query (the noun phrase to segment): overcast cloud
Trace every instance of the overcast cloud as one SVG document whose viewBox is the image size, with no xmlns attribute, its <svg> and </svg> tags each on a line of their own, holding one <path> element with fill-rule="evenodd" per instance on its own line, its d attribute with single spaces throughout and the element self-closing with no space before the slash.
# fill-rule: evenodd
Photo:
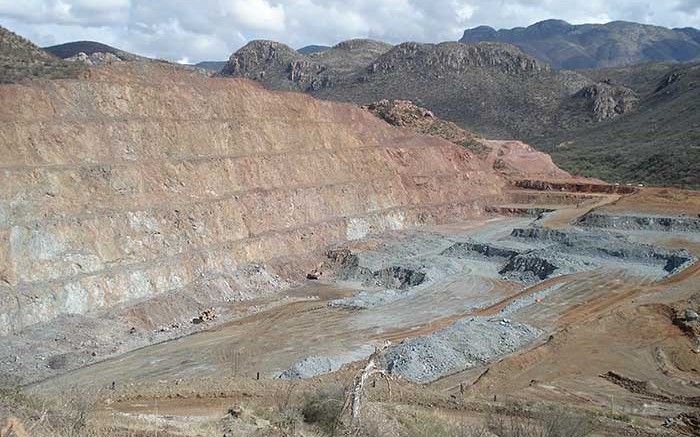
<svg viewBox="0 0 700 437">
<path fill-rule="evenodd" d="M 334 44 L 345 39 L 367 37 L 394 43 L 406 41 L 433 42 L 458 39 L 465 28 L 487 25 L 497 28 L 525 26 L 544 19 L 560 18 L 575 24 L 616 20 L 626 20 L 672 27 L 698 27 L 700 23 L 700 0 L 544 0 L 538 1 L 520 0 L 177 0 L 0 0 L 0 24 L 28 38 L 42 46 L 77 40 L 97 40 L 134 53 L 177 61 L 223 60 L 248 41 L 255 39 L 271 39 L 284 42 L 296 48 L 310 44 Z"/>
</svg>

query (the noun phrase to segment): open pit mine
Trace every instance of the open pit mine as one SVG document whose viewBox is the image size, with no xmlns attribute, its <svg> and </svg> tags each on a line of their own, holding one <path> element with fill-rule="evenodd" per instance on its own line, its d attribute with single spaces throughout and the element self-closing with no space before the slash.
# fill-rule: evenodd
<svg viewBox="0 0 700 437">
<path fill-rule="evenodd" d="M 105 436 L 320 435 L 327 431 L 307 410 L 309 396 L 327 387 L 342 387 L 336 432 L 363 432 L 367 435 L 443 435 L 406 433 L 413 421 L 438 412 L 455 423 L 473 425 L 493 417 L 546 419 L 552 408 L 566 408 L 601 436 L 699 435 L 700 381 L 700 193 L 680 189 L 618 185 L 572 176 L 554 165 L 549 157 L 520 142 L 473 139 L 480 147 L 468 148 L 439 137 L 417 133 L 409 122 L 394 127 L 366 109 L 294 93 L 269 91 L 253 81 L 209 76 L 162 62 L 123 62 L 87 69 L 78 78 L 0 85 L 0 375 L 30 395 L 64 402 L 91 399 L 84 429 L 101 429 Z M 46 420 L 0 408 L 0 412 L 40 437 Z M 292 431 L 283 413 L 299 403 L 303 416 Z"/>
</svg>

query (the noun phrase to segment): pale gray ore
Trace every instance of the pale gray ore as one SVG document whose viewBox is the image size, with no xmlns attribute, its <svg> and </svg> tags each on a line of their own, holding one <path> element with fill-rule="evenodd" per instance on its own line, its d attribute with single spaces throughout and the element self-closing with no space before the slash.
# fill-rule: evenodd
<svg viewBox="0 0 700 437">
<path fill-rule="evenodd" d="M 541 335 L 542 330 L 525 324 L 513 322 L 507 319 L 489 319 L 477 317 L 459 321 L 449 327 L 428 335 L 406 340 L 387 349 L 384 355 L 385 364 L 389 373 L 401 376 L 415 382 L 428 383 L 451 374 L 488 363 L 513 352 L 525 346 Z"/>
<path fill-rule="evenodd" d="M 279 375 L 280 379 L 296 380 L 307 379 L 320 375 L 333 372 L 341 368 L 342 363 L 336 361 L 327 357 L 308 357 L 293 365 Z"/>
</svg>

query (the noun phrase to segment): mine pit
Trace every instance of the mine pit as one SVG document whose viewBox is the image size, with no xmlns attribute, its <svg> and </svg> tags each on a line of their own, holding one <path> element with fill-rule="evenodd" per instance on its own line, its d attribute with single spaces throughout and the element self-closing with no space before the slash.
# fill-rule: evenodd
<svg viewBox="0 0 700 437">
<path fill-rule="evenodd" d="M 243 375 L 261 374 L 263 378 L 304 379 L 338 371 L 344 366 L 367 357 L 385 336 L 396 343 L 385 352 L 388 371 L 420 383 L 431 382 L 466 370 L 488 366 L 491 362 L 541 341 L 558 318 L 587 301 L 604 298 L 615 290 L 591 284 L 583 294 L 576 279 L 592 272 L 607 272 L 599 277 L 625 277 L 626 284 L 644 284 L 668 278 L 697 261 L 689 252 L 632 242 L 623 235 L 604 231 L 542 228 L 537 218 L 492 217 L 497 220 L 472 221 L 468 231 L 445 231 L 440 227 L 377 235 L 325 253 L 323 278 L 292 289 L 297 300 L 238 321 L 217 323 L 212 309 L 205 310 L 196 320 L 211 321 L 215 329 L 129 353 L 115 361 L 108 360 L 37 383 L 45 390 L 88 377 L 106 384 L 111 380 L 149 380 L 155 375 L 176 373 L 180 377 L 209 377 L 220 374 Z M 346 296 L 332 298 L 334 291 L 319 297 L 318 286 L 330 289 L 344 287 Z M 530 316 L 528 311 L 548 308 L 546 319 Z M 484 316 L 484 311 L 504 301 L 500 309 Z M 549 307 L 549 301 L 559 300 L 555 307 Z M 441 357 L 432 364 L 431 357 Z"/>
<path fill-rule="evenodd" d="M 245 416 L 254 424 L 294 386 L 306 391 L 351 383 L 365 366 L 376 366 L 398 391 L 393 399 L 378 380 L 367 389 L 372 407 L 404 402 L 396 407 L 435 405 L 451 412 L 467 410 L 479 401 L 497 409 L 516 401 L 582 405 L 590 415 L 608 411 L 611 397 L 616 401 L 613 431 L 620 430 L 619 415 L 632 415 L 651 427 L 670 416 L 685 424 L 698 399 L 698 291 L 700 287 L 700 196 L 693 192 L 613 185 L 571 175 L 556 167 L 548 156 L 520 142 L 483 140 L 484 156 L 437 136 L 416 134 L 407 127 L 395 127 L 354 105 L 320 101 L 290 93 L 273 93 L 250 81 L 205 77 L 164 64 L 133 64 L 94 69 L 83 78 L 0 88 L 6 106 L 0 106 L 0 207 L 0 371 L 28 393 L 59 398 L 77 387 L 96 391 L 101 415 L 179 426 L 191 415 L 226 413 L 226 426 Z M 162 399 L 174 418 L 157 409 Z M 636 385 L 659 390 L 629 390 Z M 86 109 L 81 102 L 101 102 Z"/>
</svg>

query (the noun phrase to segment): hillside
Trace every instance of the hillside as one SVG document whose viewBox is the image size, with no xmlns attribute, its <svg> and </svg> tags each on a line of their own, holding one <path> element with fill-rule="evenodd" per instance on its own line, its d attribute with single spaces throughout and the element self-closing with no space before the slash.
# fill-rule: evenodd
<svg viewBox="0 0 700 437">
<path fill-rule="evenodd" d="M 574 72 L 556 72 L 547 65 L 523 53 L 513 46 L 496 43 L 469 45 L 458 43 L 424 44 L 404 43 L 394 47 L 365 41 L 357 45 L 351 42 L 341 43 L 332 49 L 307 57 L 282 44 L 265 41 L 254 41 L 232 55 L 222 74 L 255 79 L 271 89 L 305 91 L 323 99 L 348 101 L 362 105 L 383 99 L 396 100 L 411 100 L 435 112 L 436 116 L 455 122 L 468 129 L 492 138 L 520 138 L 524 136 L 536 137 L 544 126 L 559 125 L 560 119 L 579 118 L 590 119 L 593 114 L 559 114 L 560 101 L 593 81 Z"/>
<path fill-rule="evenodd" d="M 673 184 L 696 188 L 700 187 L 700 98 L 700 63 L 670 66 L 666 65 L 652 65 L 600 73 L 638 90 L 641 96 L 636 109 L 610 122 L 604 122 L 588 128 L 555 133 L 540 144 L 542 149 L 552 154 L 554 159 L 570 171 L 600 177 L 610 181 L 625 181 L 659 185 Z"/>
<path fill-rule="evenodd" d="M 47 47 L 43 49 L 62 59 L 71 58 L 81 53 L 85 53 L 87 55 L 92 55 L 96 53 L 109 53 L 114 55 L 124 61 L 129 61 L 147 59 L 142 57 L 113 47 L 102 43 L 91 41 L 76 41 Z"/>
<path fill-rule="evenodd" d="M 0 83 L 14 83 L 36 78 L 61 78 L 74 76 L 80 67 L 65 62 L 38 47 L 29 41 L 0 26 Z"/>
<path fill-rule="evenodd" d="M 651 62 L 623 67 L 617 67 L 594 69 L 581 69 L 576 71 L 598 82 L 606 82 L 618 84 L 632 89 L 636 93 L 642 95 L 654 92 L 658 86 L 659 80 L 665 75 L 671 72 L 674 68 L 679 67 L 679 63 L 665 62 Z"/>
<path fill-rule="evenodd" d="M 561 20 L 545 20 L 524 28 L 503 29 L 499 30 L 484 26 L 466 30 L 460 41 L 467 43 L 487 41 L 495 41 L 515 44 L 525 52 L 557 68 L 569 69 L 614 67 L 625 66 L 653 61 L 662 61 L 683 62 L 700 59 L 700 31 L 692 28 L 672 29 L 656 26 L 620 21 L 616 21 L 605 24 L 591 24 L 573 25 Z"/>
<path fill-rule="evenodd" d="M 420 134 L 429 135 L 439 137 L 468 149 L 485 161 L 491 168 L 516 184 L 518 179 L 529 179 L 553 181 L 566 179 L 571 180 L 572 176 L 556 166 L 547 154 L 537 151 L 528 145 L 518 141 L 510 141 L 488 140 L 472 132 L 466 131 L 454 123 L 440 119 L 427 109 L 420 107 L 409 101 L 393 101 L 383 100 L 363 107 L 376 116 L 393 125 L 408 128 Z"/>
<path fill-rule="evenodd" d="M 431 111 L 439 118 L 456 123 L 462 128 L 490 139 L 518 139 L 551 153 L 557 164 L 572 173 L 624 182 L 669 184 L 690 187 L 700 186 L 696 177 L 667 170 L 659 173 L 659 167 L 641 161 L 658 161 L 657 151 L 650 144 L 663 145 L 665 152 L 663 167 L 669 169 L 675 165 L 685 168 L 697 165 L 692 146 L 700 112 L 692 110 L 696 82 L 687 76 L 687 88 L 668 88 L 664 92 L 674 91 L 662 100 L 655 91 L 674 68 L 684 68 L 682 64 L 664 63 L 648 63 L 629 67 L 572 71 L 555 69 L 509 44 L 488 42 L 472 44 L 453 42 L 434 44 L 403 43 L 393 47 L 374 45 L 370 51 L 365 44 L 354 51 L 342 51 L 343 43 L 323 53 L 305 56 L 282 44 L 268 41 L 255 41 L 233 54 L 223 71 L 224 75 L 251 78 L 272 89 L 302 91 L 323 99 L 347 101 L 362 105 L 382 100 L 409 100 Z M 612 163 L 619 167 L 621 156 L 632 154 L 630 164 L 619 173 L 612 170 Z M 648 130 L 660 116 L 671 121 L 668 129 Z M 342 55 L 348 56 L 344 63 L 338 62 Z M 692 68 L 684 74 L 693 76 Z"/>
</svg>

